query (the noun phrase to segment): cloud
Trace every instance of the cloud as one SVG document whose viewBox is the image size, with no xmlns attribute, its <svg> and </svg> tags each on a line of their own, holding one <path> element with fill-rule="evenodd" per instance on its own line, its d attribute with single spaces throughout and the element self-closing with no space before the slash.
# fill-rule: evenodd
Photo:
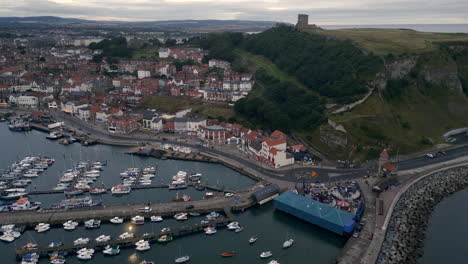
<svg viewBox="0 0 468 264">
<path fill-rule="evenodd" d="M 315 1 L 305 0 L 150 0 L 1 0 L 0 16 L 54 16 L 71 17 L 101 20 L 105 20 L 110 18 L 139 21 L 189 19 L 235 19 L 264 20 L 290 22 L 295 23 L 297 13 L 304 13 L 309 14 L 309 22 L 319 24 L 409 24 L 426 23 L 430 24 L 445 23 L 468 23 L 468 5 L 465 0 L 451 0 L 447 1 L 439 0 L 379 0 L 319 0 Z"/>
</svg>

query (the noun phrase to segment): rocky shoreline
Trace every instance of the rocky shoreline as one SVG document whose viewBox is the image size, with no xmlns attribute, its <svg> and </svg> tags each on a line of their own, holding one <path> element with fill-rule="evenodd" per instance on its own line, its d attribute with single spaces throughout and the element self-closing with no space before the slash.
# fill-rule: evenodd
<svg viewBox="0 0 468 264">
<path fill-rule="evenodd" d="M 400 198 L 395 207 L 389 223 L 384 241 L 378 258 L 376 264 L 407 263 L 418 263 L 419 258 L 423 255 L 423 242 L 425 238 L 428 222 L 435 206 L 445 198 L 456 192 L 461 190 L 468 185 L 468 166 L 466 166 L 435 173 L 420 180 L 411 186 Z"/>
</svg>

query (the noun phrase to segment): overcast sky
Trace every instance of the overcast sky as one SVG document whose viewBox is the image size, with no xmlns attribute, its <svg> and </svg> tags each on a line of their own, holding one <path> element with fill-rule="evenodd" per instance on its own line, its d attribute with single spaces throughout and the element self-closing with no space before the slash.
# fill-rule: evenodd
<svg viewBox="0 0 468 264">
<path fill-rule="evenodd" d="M 309 14 L 309 22 L 321 25 L 330 25 L 389 24 L 459 24 L 468 23 L 468 0 L 0 0 L 0 16 L 55 16 L 102 20 L 128 20 L 132 21 L 190 19 L 225 19 L 262 20 L 289 22 L 294 23 L 298 13 Z"/>
</svg>

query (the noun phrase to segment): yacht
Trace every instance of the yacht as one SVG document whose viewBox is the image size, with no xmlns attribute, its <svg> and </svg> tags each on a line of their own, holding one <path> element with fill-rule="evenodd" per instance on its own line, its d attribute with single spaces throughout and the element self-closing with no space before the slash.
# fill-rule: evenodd
<svg viewBox="0 0 468 264">
<path fill-rule="evenodd" d="M 50 263 L 53 264 L 63 264 L 67 261 L 66 260 L 62 255 L 62 257 L 58 257 L 51 260 Z"/>
<path fill-rule="evenodd" d="M 213 212 L 212 212 L 206 216 L 207 220 L 214 220 L 219 217 L 219 213 Z"/>
<path fill-rule="evenodd" d="M 151 216 L 151 222 L 159 222 L 163 221 L 163 218 L 160 216 Z"/>
<path fill-rule="evenodd" d="M 18 199 L 24 196 L 26 196 L 29 194 L 26 192 L 11 192 L 13 193 L 8 193 L 8 194 L 1 197 L 1 199 L 8 200 L 14 199 Z"/>
<path fill-rule="evenodd" d="M 156 172 L 156 168 L 154 167 L 146 167 L 148 168 L 144 168 L 143 171 L 144 174 L 149 173 L 154 173 Z"/>
<path fill-rule="evenodd" d="M 64 229 L 69 231 L 77 229 L 75 228 L 80 224 L 77 222 L 75 222 L 71 220 L 68 221 L 63 224 Z"/>
<path fill-rule="evenodd" d="M 105 193 L 108 191 L 104 188 L 93 188 L 89 190 L 89 193 L 92 194 L 100 194 Z"/>
<path fill-rule="evenodd" d="M 293 239 L 290 239 L 286 240 L 283 244 L 283 248 L 288 248 L 292 246 L 294 242 L 294 241 Z"/>
<path fill-rule="evenodd" d="M 131 187 L 128 186 L 118 185 L 111 188 L 112 195 L 113 194 L 127 194 L 131 191 Z"/>
<path fill-rule="evenodd" d="M 39 233 L 48 231 L 50 229 L 50 225 L 46 223 L 39 223 L 35 228 L 35 230 Z"/>
<path fill-rule="evenodd" d="M 99 228 L 101 223 L 101 220 L 91 219 L 89 220 L 84 222 L 85 227 L 89 229 Z"/>
<path fill-rule="evenodd" d="M 57 132 L 53 131 L 54 132 L 50 132 L 48 136 L 46 136 L 47 139 L 54 140 L 59 139 L 63 137 L 63 135 Z"/>
<path fill-rule="evenodd" d="M 23 177 L 28 178 L 34 178 L 39 176 L 37 172 L 27 172 L 23 174 Z"/>
<path fill-rule="evenodd" d="M 272 256 L 272 255 L 271 251 L 265 251 L 267 252 L 263 252 L 260 254 L 260 258 L 267 258 Z"/>
<path fill-rule="evenodd" d="M 188 256 L 182 256 L 175 259 L 175 263 L 182 263 L 186 262 L 190 260 L 190 256 L 186 255 Z"/>
<path fill-rule="evenodd" d="M 217 229 L 213 227 L 209 227 L 205 228 L 205 234 L 209 235 L 214 234 L 217 232 Z"/>
<path fill-rule="evenodd" d="M 90 198 L 92 197 L 86 196 L 88 197 L 80 198 L 66 199 L 61 201 L 61 202 L 52 206 L 52 209 L 69 209 L 76 208 L 89 207 L 100 206 L 103 204 L 100 202 L 95 202 Z"/>
<path fill-rule="evenodd" d="M 113 255 L 118 255 L 120 253 L 120 249 L 118 245 L 116 248 L 112 248 L 112 247 L 108 245 L 104 248 L 103 253 L 104 255 L 115 256 Z"/>
<path fill-rule="evenodd" d="M 88 238 L 80 238 L 82 237 L 79 238 L 75 240 L 74 240 L 73 244 L 76 245 L 81 245 L 89 243 L 90 239 Z"/>
<path fill-rule="evenodd" d="M 257 237 L 252 237 L 249 239 L 249 243 L 251 244 L 255 243 L 258 239 Z"/>
<path fill-rule="evenodd" d="M 119 236 L 119 239 L 125 240 L 123 239 L 133 238 L 134 236 L 134 234 L 132 233 L 126 232 L 122 234 Z"/>
<path fill-rule="evenodd" d="M 97 243 L 98 242 L 107 242 L 111 240 L 111 236 L 107 235 L 102 235 L 100 236 L 95 239 Z"/>
<path fill-rule="evenodd" d="M 78 258 L 82 260 L 88 260 L 92 259 L 93 255 L 94 254 L 86 253 L 80 253 L 82 254 L 78 254 L 77 257 Z"/>
<path fill-rule="evenodd" d="M 275 260 L 271 260 L 271 261 L 267 263 L 269 264 L 281 264 L 279 262 Z"/>
<path fill-rule="evenodd" d="M 242 232 L 241 231 L 245 228 L 240 226 L 239 226 L 238 228 L 234 230 L 236 233 Z"/>
<path fill-rule="evenodd" d="M 22 258 L 21 264 L 26 264 L 37 263 L 39 260 L 39 254 L 37 253 L 29 253 L 25 255 Z"/>
<path fill-rule="evenodd" d="M 4 233 L 1 237 L 0 235 L 0 240 L 7 242 L 12 242 L 16 239 L 12 234 L 8 233 Z"/>
<path fill-rule="evenodd" d="M 178 213 L 175 215 L 174 216 L 175 219 L 180 221 L 185 220 L 189 219 L 188 218 L 187 216 L 188 214 L 186 213 Z"/>
<path fill-rule="evenodd" d="M 227 225 L 229 231 L 230 230 L 237 230 L 235 229 L 239 228 L 239 223 L 237 222 L 232 222 Z"/>
<path fill-rule="evenodd" d="M 48 247 L 58 247 L 63 246 L 63 242 L 51 242 Z"/>
<path fill-rule="evenodd" d="M 111 219 L 110 218 L 110 222 L 114 224 L 121 224 L 125 221 L 124 220 L 123 218 L 115 217 Z"/>
<path fill-rule="evenodd" d="M 131 223 L 140 225 L 143 224 L 144 224 L 144 217 L 142 216 L 136 216 L 131 218 Z"/>
<path fill-rule="evenodd" d="M 15 225 L 13 224 L 9 224 L 7 225 L 3 225 L 0 227 L 0 231 L 4 232 L 11 231 L 15 228 Z"/>
<path fill-rule="evenodd" d="M 17 200 L 17 201 L 10 205 L 10 209 L 14 211 L 37 210 L 40 206 L 42 204 L 38 202 L 34 202 L 32 203 L 30 202 L 28 197 L 24 197 Z"/>
<path fill-rule="evenodd" d="M 145 251 L 150 249 L 150 246 L 148 241 L 143 240 L 139 240 L 139 241 L 135 243 L 136 249 L 138 251 Z"/>
</svg>

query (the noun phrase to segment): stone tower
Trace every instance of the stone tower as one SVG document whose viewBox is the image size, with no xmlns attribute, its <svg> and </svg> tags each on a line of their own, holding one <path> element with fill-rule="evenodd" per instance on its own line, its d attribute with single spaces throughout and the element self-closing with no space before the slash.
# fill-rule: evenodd
<svg viewBox="0 0 468 264">
<path fill-rule="evenodd" d="M 304 14 L 298 14 L 298 21 L 296 25 L 296 27 L 300 28 L 304 28 L 308 26 L 308 15 Z"/>
</svg>

